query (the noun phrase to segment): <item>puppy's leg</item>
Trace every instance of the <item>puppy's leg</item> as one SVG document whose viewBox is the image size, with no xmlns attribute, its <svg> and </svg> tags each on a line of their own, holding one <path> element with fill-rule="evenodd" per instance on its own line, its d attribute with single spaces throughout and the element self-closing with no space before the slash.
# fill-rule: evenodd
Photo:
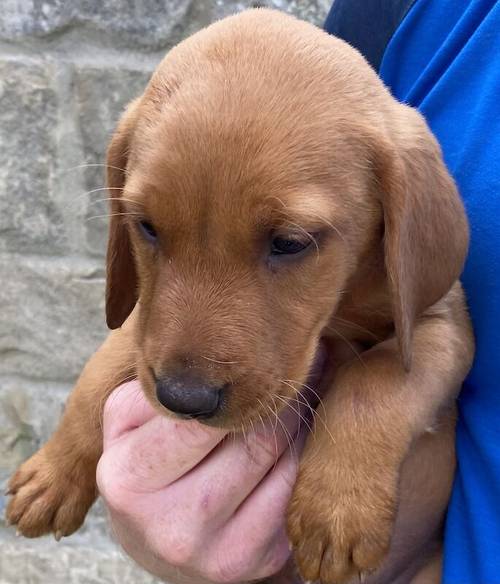
<svg viewBox="0 0 500 584">
<path fill-rule="evenodd" d="M 453 481 L 455 466 L 454 441 L 455 437 L 455 409 L 443 414 L 432 432 L 427 432 L 415 441 L 401 468 L 401 478 L 399 486 L 399 502 L 389 552 L 379 569 L 365 579 L 365 584 L 436 584 L 441 583 L 441 555 L 443 523 Z"/>
<path fill-rule="evenodd" d="M 397 506 L 400 469 L 412 445 L 437 419 L 440 409 L 448 405 L 456 395 L 471 363 L 473 351 L 473 343 L 467 316 L 460 301 L 439 311 L 435 308 L 419 319 L 414 331 L 412 369 L 407 374 L 401 366 L 396 339 L 387 340 L 364 353 L 361 360 L 351 361 L 340 368 L 325 401 L 327 424 L 316 423 L 315 438 L 306 445 L 288 514 L 288 529 L 298 567 L 304 579 L 337 584 L 374 570 L 381 564 L 389 549 Z"/>
<path fill-rule="evenodd" d="M 97 496 L 96 481 L 96 467 L 102 451 L 102 411 L 107 397 L 121 382 L 135 375 L 134 326 L 135 315 L 132 314 L 122 328 L 111 332 L 107 339 L 86 365 L 76 385 L 69 398 L 60 424 L 48 443 L 19 468 L 9 481 L 9 492 L 13 496 L 7 507 L 6 518 L 12 524 L 16 524 L 19 532 L 28 537 L 37 537 L 52 531 L 57 538 L 71 534 L 81 526 L 88 511 Z"/>
</svg>

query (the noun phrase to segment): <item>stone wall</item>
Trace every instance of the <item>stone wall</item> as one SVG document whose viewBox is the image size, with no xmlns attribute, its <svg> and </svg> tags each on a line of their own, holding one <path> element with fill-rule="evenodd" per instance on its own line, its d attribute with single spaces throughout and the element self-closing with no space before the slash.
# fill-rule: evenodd
<svg viewBox="0 0 500 584">
<path fill-rule="evenodd" d="M 250 2 L 230 0 L 1 0 L 0 28 L 0 488 L 14 468 L 44 442 L 55 427 L 70 387 L 87 359 L 106 334 L 103 315 L 104 256 L 106 233 L 103 168 L 105 149 L 116 122 L 126 103 L 142 91 L 152 70 L 170 46 L 214 20 L 250 6 Z M 137 583 L 154 582 L 118 552 L 107 532 L 104 517 L 98 505 L 80 533 L 57 543 L 49 537 L 34 541 L 16 538 L 0 519 L 0 584 Z M 321 24 L 331 0 L 272 0 L 266 4 Z M 0 514 L 2 518 L 6 499 L 0 494 Z"/>
</svg>

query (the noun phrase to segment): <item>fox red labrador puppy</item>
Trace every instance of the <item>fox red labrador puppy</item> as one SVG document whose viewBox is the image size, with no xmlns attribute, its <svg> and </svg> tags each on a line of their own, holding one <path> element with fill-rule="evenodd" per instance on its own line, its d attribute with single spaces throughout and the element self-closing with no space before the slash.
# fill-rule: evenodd
<svg viewBox="0 0 500 584">
<path fill-rule="evenodd" d="M 107 163 L 111 205 L 106 303 L 107 321 L 113 332 L 85 367 L 55 435 L 11 478 L 8 517 L 26 537 L 52 532 L 59 538 L 78 529 L 97 495 L 95 473 L 102 447 L 101 410 L 109 393 L 126 378 L 138 376 L 149 399 L 159 411 L 238 431 L 276 406 L 278 395 L 285 400 L 298 397 L 314 361 L 321 360 L 326 419 L 319 423 L 301 458 L 299 475 L 288 511 L 288 531 L 301 577 L 336 584 L 357 576 L 390 583 L 406 570 L 403 581 L 435 558 L 454 468 L 454 400 L 472 361 L 473 341 L 459 278 L 469 241 L 465 212 L 436 142 L 419 112 L 395 101 L 358 51 L 312 26 L 277 12 L 259 9 L 225 19 L 192 36 L 169 52 L 157 69 L 143 95 L 128 107 L 109 146 Z"/>
</svg>

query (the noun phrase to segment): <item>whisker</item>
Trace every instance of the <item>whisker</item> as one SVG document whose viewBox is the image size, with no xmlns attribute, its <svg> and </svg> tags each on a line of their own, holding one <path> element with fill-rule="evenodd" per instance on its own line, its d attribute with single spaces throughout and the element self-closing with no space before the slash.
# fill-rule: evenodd
<svg viewBox="0 0 500 584">
<path fill-rule="evenodd" d="M 286 427 L 280 417 L 278 411 L 278 406 L 275 400 L 275 396 L 271 395 L 273 405 L 275 409 L 275 415 L 276 423 L 274 432 L 278 432 L 277 431 L 278 422 L 280 425 L 287 442 L 287 449 L 290 449 L 296 461 L 298 460 L 298 456 L 295 448 L 293 444 L 293 438 L 286 428 Z"/>
<path fill-rule="evenodd" d="M 342 325 L 349 326 L 367 334 L 377 341 L 381 340 L 379 336 L 374 333 L 367 328 L 363 326 L 348 320 L 342 318 L 337 316 L 332 316 L 332 320 L 338 321 Z"/>
<path fill-rule="evenodd" d="M 258 414 L 259 420 L 263 429 L 265 429 L 266 426 L 263 418 L 262 417 L 261 413 L 259 412 Z"/>
<path fill-rule="evenodd" d="M 84 197 L 91 195 L 97 192 L 115 190 L 122 191 L 122 189 L 118 187 L 101 187 L 94 189 L 81 193 L 71 200 L 62 208 L 66 210 L 80 202 Z"/>
<path fill-rule="evenodd" d="M 279 460 L 280 455 L 279 454 L 278 444 L 276 430 L 277 426 L 277 422 L 276 420 L 275 425 L 273 431 L 274 440 L 275 444 L 275 453 L 276 451 L 275 461 L 272 470 L 273 471 L 275 470 Z M 266 405 L 268 409 L 271 414 L 274 414 L 274 412 L 270 405 Z"/>
<path fill-rule="evenodd" d="M 326 420 L 327 414 L 326 409 L 323 401 L 321 397 L 316 390 L 314 390 L 309 384 L 299 382 L 295 380 L 280 380 L 288 385 L 296 392 L 301 395 L 297 388 L 292 384 L 296 384 L 303 387 L 309 391 L 318 399 L 318 404 L 322 407 Z"/>
<path fill-rule="evenodd" d="M 295 448 L 293 444 L 293 438 L 286 427 L 286 426 L 279 416 L 277 416 L 277 419 L 282 429 L 284 434 L 287 441 L 288 447 L 292 453 L 295 459 L 298 460 L 298 456 Z"/>
<path fill-rule="evenodd" d="M 278 407 L 272 395 L 271 394 L 272 404 L 274 408 L 275 424 L 273 430 L 275 432 L 277 431 L 277 427 L 279 414 Z"/>
<path fill-rule="evenodd" d="M 312 428 L 305 417 L 300 413 L 300 407 L 299 409 L 295 409 L 291 404 L 284 399 L 286 397 L 275 393 L 274 397 L 278 399 L 284 403 L 288 407 L 297 414 L 299 421 L 298 432 L 300 432 L 300 424 L 301 420 L 305 424 L 309 431 L 310 433 L 312 430 Z"/>
<path fill-rule="evenodd" d="M 113 187 L 105 186 L 85 191 L 71 199 L 67 204 L 63 206 L 63 209 L 66 210 L 76 206 L 84 198 L 99 192 L 106 191 L 116 191 L 121 192 L 124 190 L 120 187 Z M 96 204 L 100 202 L 115 200 L 125 201 L 140 207 L 144 205 L 138 201 L 136 201 L 122 196 L 114 198 L 112 197 L 94 200 L 90 200 L 88 204 L 91 205 Z M 137 191 L 127 191 L 132 194 L 141 195 Z"/>
<path fill-rule="evenodd" d="M 245 428 L 243 423 L 241 423 L 241 428 L 243 436 L 244 442 L 245 445 L 248 450 L 248 442 L 247 437 L 245 432 Z"/>
<path fill-rule="evenodd" d="M 219 364 L 237 364 L 240 362 L 236 361 L 227 361 L 219 360 L 202 355 L 201 354 L 201 358 L 205 359 L 208 361 L 213 362 Z"/>
<path fill-rule="evenodd" d="M 294 400 L 299 407 L 303 406 L 307 407 L 311 415 L 312 431 L 311 429 L 310 433 L 313 437 L 314 441 L 316 441 L 316 433 L 317 427 L 316 420 L 317 416 L 319 419 L 319 414 L 307 401 L 303 395 L 299 392 L 297 392 L 294 398 L 289 398 Z M 299 400 L 299 397 L 303 399 Z"/>
<path fill-rule="evenodd" d="M 277 463 L 278 465 L 279 456 L 278 443 L 278 439 L 276 435 L 276 432 L 273 432 L 274 444 L 274 462 L 273 467 L 271 470 L 271 472 L 275 470 Z M 266 423 L 265 425 L 264 419 L 260 413 L 259 414 L 259 418 L 260 422 L 265 429 Z M 259 402 L 262 406 L 262 403 L 259 399 Z"/>
<path fill-rule="evenodd" d="M 317 411 L 312 408 L 316 419 L 320 421 L 329 435 L 334 445 L 336 442 L 327 424 L 328 418 L 326 408 L 323 401 L 321 397 L 313 388 L 306 384 L 291 380 L 281 380 L 294 389 L 298 396 L 302 397 L 306 401 L 307 401 L 305 397 L 294 387 L 288 382 L 296 383 L 306 388 L 313 393 L 316 397 L 324 413 L 324 420 Z"/>
<path fill-rule="evenodd" d="M 121 201 L 128 202 L 134 205 L 143 207 L 143 204 L 138 201 L 133 200 L 125 197 L 108 197 L 104 198 L 91 200 L 89 204 L 96 204 L 102 202 L 117 201 Z M 88 194 L 90 193 L 86 193 L 84 194 Z"/>
<path fill-rule="evenodd" d="M 227 436 L 228 441 L 229 440 L 231 436 L 232 440 L 232 445 L 235 446 L 236 444 L 236 430 L 232 431 L 230 431 Z"/>
<path fill-rule="evenodd" d="M 343 235 L 337 227 L 333 225 L 330 221 L 316 213 L 311 213 L 309 210 L 309 214 L 318 218 L 334 231 L 345 244 L 345 240 L 346 241 Z"/>
<path fill-rule="evenodd" d="M 318 400 L 318 404 L 322 407 L 326 420 L 326 409 L 322 400 L 318 393 L 306 384 L 302 383 L 295 382 L 292 380 L 285 380 L 281 379 L 278 381 L 290 387 L 293 391 L 296 397 L 300 396 L 304 400 L 300 402 L 308 406 L 313 415 L 320 417 L 318 412 L 308 403 L 306 398 L 302 394 L 292 383 L 297 383 L 302 386 L 311 391 L 315 395 Z"/>
<path fill-rule="evenodd" d="M 279 455 L 279 452 L 276 433 L 276 426 L 273 432 L 273 434 L 275 446 L 275 451 L 276 461 Z M 266 409 L 260 398 L 257 398 L 257 400 L 263 410 L 265 410 Z M 264 425 L 264 422 L 259 412 L 259 418 L 260 418 L 263 425 Z M 270 407 L 268 406 L 269 412 L 274 413 Z M 271 418 L 268 419 L 271 421 Z"/>
<path fill-rule="evenodd" d="M 251 417 L 249 421 L 250 422 L 251 430 L 254 435 L 258 434 L 256 432 L 254 421 Z"/>
<path fill-rule="evenodd" d="M 327 326 L 326 329 L 331 331 L 339 337 L 350 349 L 356 357 L 365 368 L 367 367 L 366 364 L 363 359 L 361 354 L 355 347 L 345 336 L 332 326 Z"/>
<path fill-rule="evenodd" d="M 328 426 L 327 421 L 327 420 L 322 418 L 320 414 L 309 404 L 304 402 L 306 401 L 303 395 L 299 393 L 298 395 L 304 399 L 304 400 L 305 401 L 300 403 L 305 403 L 309 408 L 313 416 L 313 419 L 319 421 L 323 426 L 325 430 L 329 436 L 332 442 L 332 444 L 336 444 L 336 441 L 331 432 Z"/>
<path fill-rule="evenodd" d="M 103 163 L 86 163 L 63 169 L 59 170 L 57 174 L 61 174 L 69 172 L 80 169 L 98 167 L 108 168 L 120 171 L 126 174 L 130 174 L 128 170 L 116 166 L 110 165 Z"/>
<path fill-rule="evenodd" d="M 97 215 L 91 216 L 86 218 L 85 221 L 89 221 L 95 219 L 104 218 L 108 218 L 120 216 L 127 216 L 142 217 L 142 213 L 128 212 L 124 212 L 120 213 L 116 213 L 108 214 Z"/>
</svg>

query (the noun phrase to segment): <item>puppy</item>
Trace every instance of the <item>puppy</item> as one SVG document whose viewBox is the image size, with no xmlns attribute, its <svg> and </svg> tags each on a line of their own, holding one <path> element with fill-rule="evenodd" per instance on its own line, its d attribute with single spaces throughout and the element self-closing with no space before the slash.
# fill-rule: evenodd
<svg viewBox="0 0 500 584">
<path fill-rule="evenodd" d="M 465 213 L 436 141 L 418 112 L 395 101 L 358 51 L 308 24 L 277 12 L 257 9 L 218 22 L 178 45 L 163 59 L 142 96 L 128 107 L 109 146 L 107 162 L 111 207 L 107 271 L 106 312 L 111 335 L 86 366 L 68 402 L 61 424 L 49 442 L 17 471 L 11 480 L 7 517 L 28 538 L 54 531 L 57 538 L 77 530 L 97 495 L 94 472 L 102 450 L 101 411 L 107 396 L 123 380 L 137 376 L 148 398 L 161 413 L 198 418 L 202 423 L 235 429 L 247 426 L 278 401 L 297 397 L 319 353 L 326 350 L 321 383 L 329 389 L 324 401 L 326 417 L 305 449 L 288 514 L 288 531 L 301 577 L 329 584 L 344 582 L 359 574 L 371 582 L 430 582 L 454 468 L 454 400 L 472 361 L 473 341 L 459 278 L 469 241 Z M 345 344 L 353 349 L 341 365 L 333 365 Z"/>
</svg>

